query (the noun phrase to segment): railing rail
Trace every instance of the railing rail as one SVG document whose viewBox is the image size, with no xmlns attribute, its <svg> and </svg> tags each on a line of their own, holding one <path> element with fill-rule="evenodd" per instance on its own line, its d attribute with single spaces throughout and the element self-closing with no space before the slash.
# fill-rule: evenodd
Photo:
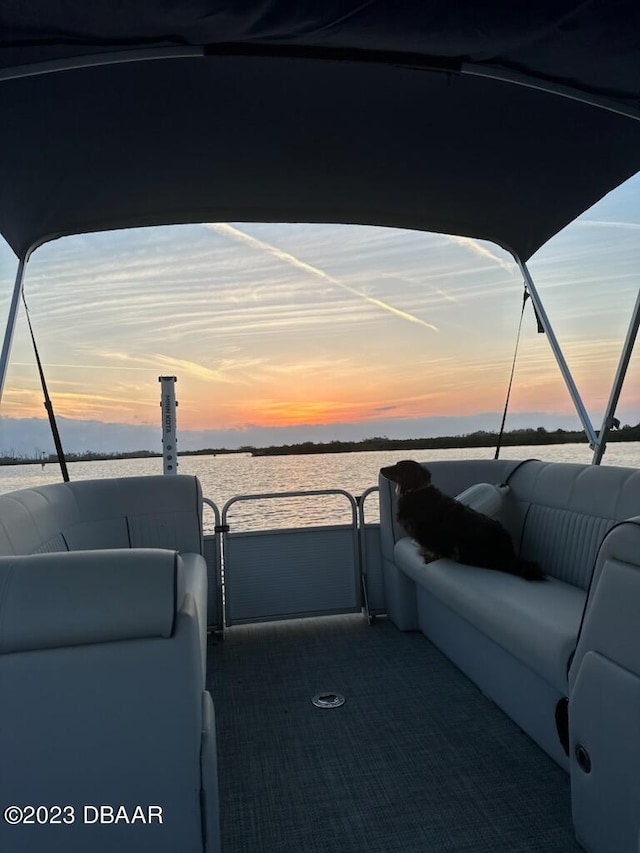
<svg viewBox="0 0 640 853">
<path fill-rule="evenodd" d="M 213 542 L 213 566 L 209 567 L 209 561 L 207 561 L 208 569 L 208 582 L 210 587 L 213 580 L 215 587 L 215 591 L 209 590 L 208 599 L 209 605 L 213 604 L 213 608 L 209 606 L 208 611 L 207 628 L 214 632 L 221 632 L 224 624 L 224 598 L 223 593 L 224 583 L 220 529 L 221 525 L 221 515 L 218 507 L 210 498 L 202 497 L 203 504 L 211 509 L 214 515 L 215 529 L 213 534 L 204 534 L 205 543 Z"/>
<path fill-rule="evenodd" d="M 221 556 L 224 575 L 223 593 L 225 610 L 225 625 L 249 621 L 336 612 L 357 612 L 362 606 L 362 589 L 357 499 L 345 489 L 316 489 L 258 493 L 234 496 L 224 504 L 221 515 Z M 315 499 L 323 497 L 342 497 L 347 503 L 351 514 L 348 522 L 289 528 L 270 525 L 265 529 L 235 531 L 229 521 L 231 509 L 240 503 L 298 498 Z M 269 581 L 265 580 L 265 566 L 269 566 Z"/>
<path fill-rule="evenodd" d="M 227 518 L 230 507 L 236 503 L 241 502 L 270 499 L 276 499 L 296 497 L 306 497 L 336 495 L 342 495 L 349 501 L 352 511 L 352 525 L 357 528 L 358 518 L 358 508 L 356 498 L 344 489 L 322 489 L 320 490 L 303 490 L 279 492 L 260 493 L 245 495 L 234 496 L 225 503 L 222 512 L 222 525 L 225 526 L 228 524 Z"/>
<path fill-rule="evenodd" d="M 378 486 L 372 486 L 356 497 L 344 489 L 321 489 L 255 493 L 235 496 L 226 501 L 221 511 L 210 498 L 203 497 L 203 503 L 213 511 L 215 520 L 215 533 L 205 534 L 205 540 L 215 542 L 215 604 L 218 621 L 223 625 L 229 625 L 237 621 L 230 613 L 234 602 L 229 600 L 231 574 L 239 542 L 244 550 L 252 537 L 289 536 L 299 530 L 301 537 L 326 530 L 329 538 L 340 530 L 352 532 L 353 554 L 345 554 L 356 575 L 362 609 L 370 622 L 374 621 L 367 582 L 367 531 L 376 526 L 365 522 L 365 502 L 370 495 L 379 491 Z M 347 502 L 350 510 L 350 521 L 342 524 L 338 522 L 314 527 L 287 528 L 270 526 L 256 530 L 243 530 L 235 531 L 229 521 L 230 512 L 236 504 L 268 500 L 285 500 L 291 498 L 314 498 L 342 496 Z M 246 562 L 241 570 L 247 572 Z M 263 538 L 261 543 L 267 543 L 267 539 Z"/>
<path fill-rule="evenodd" d="M 379 486 L 372 486 L 365 490 L 357 499 L 358 509 L 358 530 L 359 546 L 358 550 L 363 596 L 365 613 L 370 624 L 372 623 L 375 618 L 370 605 L 370 600 L 368 584 L 368 568 L 367 551 L 365 511 L 365 503 L 367 498 L 373 493 L 379 492 Z"/>
</svg>

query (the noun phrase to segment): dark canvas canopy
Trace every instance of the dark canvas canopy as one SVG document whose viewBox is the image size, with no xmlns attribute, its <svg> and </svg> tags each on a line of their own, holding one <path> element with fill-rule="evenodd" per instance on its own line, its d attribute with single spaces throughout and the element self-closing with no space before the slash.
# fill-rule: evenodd
<svg viewBox="0 0 640 853">
<path fill-rule="evenodd" d="M 6 0 L 0 5 L 0 231 L 18 255 L 54 236 L 114 228 L 196 221 L 317 221 L 380 224 L 448 232 L 492 240 L 527 258 L 549 238 L 606 193 L 640 169 L 640 4 L 635 0 L 553 0 L 531 4 L 438 0 L 402 4 L 395 0 L 351 0 L 238 2 L 141 0 L 131 4 Z M 565 97 L 558 92 L 603 103 L 613 110 Z M 515 84 L 513 80 L 543 86 L 543 90 Z"/>
</svg>

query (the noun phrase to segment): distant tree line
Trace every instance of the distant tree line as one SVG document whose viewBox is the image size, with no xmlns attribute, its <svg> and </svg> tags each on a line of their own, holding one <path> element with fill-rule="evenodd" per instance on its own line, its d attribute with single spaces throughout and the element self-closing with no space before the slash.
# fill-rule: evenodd
<svg viewBox="0 0 640 853">
<path fill-rule="evenodd" d="M 260 448 L 246 446 L 236 449 L 214 448 L 179 452 L 178 456 L 245 454 L 256 456 L 296 455 L 345 452 L 444 449 L 495 447 L 498 440 L 498 432 L 480 430 L 464 435 L 408 439 L 390 439 L 386 436 L 369 438 L 357 441 L 306 442 Z M 505 432 L 502 438 L 502 446 L 550 445 L 568 443 L 587 443 L 587 438 L 583 431 L 558 429 L 549 431 L 542 427 L 534 429 L 517 429 Z M 88 450 L 82 453 L 66 453 L 67 462 L 161 457 L 161 453 L 145 450 L 107 453 Z M 57 462 L 56 455 L 36 451 L 34 456 L 20 455 L 5 451 L 0 457 L 0 465 L 51 463 Z M 608 442 L 631 441 L 640 441 L 640 424 L 633 426 L 627 424 L 617 430 L 609 431 Z"/>
<path fill-rule="evenodd" d="M 65 453 L 66 462 L 87 461 L 100 461 L 139 458 L 158 457 L 163 454 L 146 450 L 142 450 L 123 452 L 101 452 L 89 450 L 81 453 Z M 32 455 L 26 454 L 17 454 L 5 451 L 0 457 L 0 465 L 40 464 L 57 463 L 57 455 L 39 451 Z"/>
<path fill-rule="evenodd" d="M 109 452 L 88 450 L 80 453 L 65 452 L 65 458 L 67 462 L 105 461 L 141 458 L 162 458 L 162 453 L 157 451 L 141 450 L 121 452 Z M 34 453 L 16 453 L 12 450 L 0 452 L 0 465 L 42 464 L 57 463 L 57 454 L 50 454 L 36 449 Z M 242 453 L 246 454 L 251 453 L 254 448 L 245 447 L 240 449 L 209 448 L 192 451 L 182 451 L 177 454 L 180 456 L 230 454 Z"/>
<path fill-rule="evenodd" d="M 336 441 L 321 443 L 310 442 L 262 448 L 246 448 L 255 456 L 290 455 L 363 451 L 417 450 L 434 449 L 451 449 L 485 447 L 496 447 L 499 433 L 480 430 L 464 435 L 409 439 L 390 439 L 386 437 L 375 437 L 357 441 Z M 547 445 L 569 443 L 587 443 L 587 438 L 583 431 L 558 429 L 549 431 L 542 427 L 534 429 L 518 429 L 505 432 L 502 437 L 502 446 Z M 640 441 L 640 424 L 634 426 L 626 425 L 616 431 L 609 432 L 607 441 Z"/>
</svg>

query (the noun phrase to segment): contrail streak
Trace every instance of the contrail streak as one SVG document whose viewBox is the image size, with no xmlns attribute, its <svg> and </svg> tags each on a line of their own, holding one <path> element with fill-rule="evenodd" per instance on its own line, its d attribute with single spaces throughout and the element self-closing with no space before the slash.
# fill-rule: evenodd
<svg viewBox="0 0 640 853">
<path fill-rule="evenodd" d="M 407 282 L 408 284 L 417 285 L 424 287 L 425 285 L 438 295 L 449 302 L 458 303 L 459 299 L 428 281 L 426 282 L 415 277 L 392 273 L 379 273 L 379 277 Z"/>
<path fill-rule="evenodd" d="M 219 233 L 240 241 L 254 248 L 265 252 L 301 270 L 342 289 L 397 317 L 423 326 L 439 333 L 439 328 L 409 313 L 396 308 L 383 301 L 367 295 L 335 278 L 324 271 L 301 260 L 293 255 L 254 237 L 230 225 L 223 223 L 214 223 L 204 226 Z"/>
<path fill-rule="evenodd" d="M 492 261 L 508 271 L 512 273 L 515 269 L 515 263 L 504 259 L 494 254 L 487 248 L 471 238 L 454 235 L 443 235 L 449 240 L 459 245 L 467 248 L 476 254 Z"/>
</svg>

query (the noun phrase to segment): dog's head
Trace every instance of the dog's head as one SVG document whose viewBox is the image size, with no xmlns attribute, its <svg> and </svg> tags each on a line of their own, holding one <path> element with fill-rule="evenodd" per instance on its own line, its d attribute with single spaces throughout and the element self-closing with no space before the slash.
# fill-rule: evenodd
<svg viewBox="0 0 640 853">
<path fill-rule="evenodd" d="M 397 483 L 397 490 L 399 494 L 423 488 L 429 486 L 431 482 L 431 475 L 428 469 L 413 460 L 404 460 L 393 465 L 381 469 L 382 476 Z"/>
</svg>

